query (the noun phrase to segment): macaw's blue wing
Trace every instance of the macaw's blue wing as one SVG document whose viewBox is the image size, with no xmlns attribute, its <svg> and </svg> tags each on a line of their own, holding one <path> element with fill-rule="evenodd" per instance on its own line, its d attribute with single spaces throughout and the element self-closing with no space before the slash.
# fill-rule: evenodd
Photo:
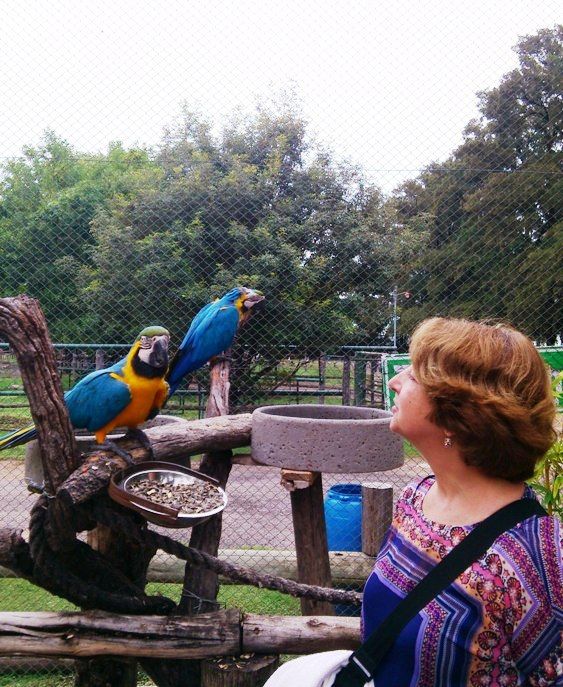
<svg viewBox="0 0 563 687">
<path fill-rule="evenodd" d="M 175 391 L 184 377 L 191 372 L 201 367 L 212 358 L 230 347 L 235 337 L 239 321 L 239 313 L 235 305 L 223 306 L 217 301 L 206 306 L 196 315 L 170 366 L 167 378 L 170 388 L 170 395 Z"/>
<path fill-rule="evenodd" d="M 65 393 L 64 397 L 72 425 L 77 429 L 85 429 L 94 432 L 103 427 L 128 405 L 131 399 L 131 395 L 128 385 L 111 376 L 111 373 L 120 374 L 126 359 L 124 359 L 110 368 L 92 372 L 79 381 L 73 388 Z M 24 444 L 36 438 L 37 432 L 34 425 L 30 425 L 24 428 L 14 431 L 0 437 L 0 450 Z"/>
<path fill-rule="evenodd" d="M 116 417 L 131 401 L 132 397 L 128 384 L 112 376 L 112 372 L 119 375 L 123 367 L 124 361 L 106 369 L 92 372 L 81 380 L 71 389 L 65 393 L 65 400 L 72 425 L 78 429 L 86 429 L 91 432 L 97 431 Z"/>
</svg>

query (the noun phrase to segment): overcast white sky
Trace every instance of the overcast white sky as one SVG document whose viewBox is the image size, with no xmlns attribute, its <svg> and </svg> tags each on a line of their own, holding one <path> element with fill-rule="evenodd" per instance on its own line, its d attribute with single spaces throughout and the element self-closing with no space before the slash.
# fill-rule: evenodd
<svg viewBox="0 0 563 687">
<path fill-rule="evenodd" d="M 294 89 L 302 102 L 304 113 L 316 138 L 340 155 L 360 164 L 374 181 L 387 189 L 433 160 L 443 160 L 461 141 L 461 133 L 468 120 L 477 115 L 476 91 L 497 85 L 502 75 L 518 64 L 512 48 L 519 37 L 562 22 L 561 2 L 553 0 L 251 0 L 4 0 L 0 1 L 0 160 L 19 154 L 24 144 L 37 144 L 45 128 L 51 128 L 83 152 L 104 151 L 111 140 L 154 145 L 178 115 L 182 101 L 220 122 L 236 108 L 251 109 L 255 100 L 286 89 Z"/>
</svg>

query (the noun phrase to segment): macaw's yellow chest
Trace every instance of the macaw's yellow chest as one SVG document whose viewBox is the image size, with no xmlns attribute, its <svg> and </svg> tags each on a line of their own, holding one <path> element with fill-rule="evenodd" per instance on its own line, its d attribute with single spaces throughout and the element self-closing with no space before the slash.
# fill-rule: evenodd
<svg viewBox="0 0 563 687">
<path fill-rule="evenodd" d="M 128 406 L 120 413 L 104 428 L 107 433 L 116 427 L 123 426 L 132 428 L 136 427 L 146 421 L 150 413 L 153 409 L 162 407 L 167 394 L 167 385 L 162 378 L 147 379 L 136 375 L 128 375 L 126 381 L 129 387 L 131 395 L 131 400 Z"/>
</svg>

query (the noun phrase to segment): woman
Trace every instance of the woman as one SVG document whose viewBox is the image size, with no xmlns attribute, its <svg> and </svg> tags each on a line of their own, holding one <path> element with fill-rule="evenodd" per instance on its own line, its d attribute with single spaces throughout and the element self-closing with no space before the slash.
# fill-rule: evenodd
<svg viewBox="0 0 563 687">
<path fill-rule="evenodd" d="M 478 523 L 502 507 L 522 497 L 536 498 L 524 481 L 533 475 L 536 464 L 553 442 L 554 404 L 547 369 L 530 340 L 512 327 L 453 319 L 433 318 L 420 323 L 412 338 L 410 349 L 412 365 L 397 374 L 388 384 L 395 393 L 390 428 L 413 444 L 429 464 L 433 475 L 407 486 L 397 504 L 393 521 L 364 590 L 362 610 L 362 636 L 366 639 L 406 595 Z M 404 627 L 378 667 L 374 680 L 375 687 L 463 687 L 534 685 L 563 685 L 563 584 L 561 566 L 561 523 L 556 518 L 532 516 L 498 537 L 488 551 L 432 601 Z M 313 655 L 286 664 L 267 682 L 268 687 L 317 685 L 330 686 L 334 678 L 329 675 L 347 660 L 347 651 Z"/>
<path fill-rule="evenodd" d="M 363 592 L 362 633 L 366 638 L 399 602 L 477 523 L 513 500 L 534 495 L 523 481 L 533 476 L 535 465 L 554 441 L 553 423 L 555 410 L 546 367 L 530 340 L 512 327 L 434 317 L 421 323 L 413 334 L 410 348 L 411 364 L 388 383 L 395 395 L 390 428 L 410 441 L 427 461 L 434 475 L 406 487 L 397 505 L 393 523 Z M 489 551 L 406 625 L 379 667 L 375 685 L 449 686 L 458 685 L 554 685 L 563 682 L 561 542 L 561 523 L 555 518 L 533 516 L 497 539 Z"/>
</svg>

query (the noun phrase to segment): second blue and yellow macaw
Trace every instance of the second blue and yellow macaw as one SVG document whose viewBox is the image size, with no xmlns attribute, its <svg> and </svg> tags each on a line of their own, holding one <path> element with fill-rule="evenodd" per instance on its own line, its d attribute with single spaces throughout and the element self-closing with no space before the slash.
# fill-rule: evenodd
<svg viewBox="0 0 563 687">
<path fill-rule="evenodd" d="M 195 316 L 176 354 L 172 359 L 166 379 L 170 387 L 170 396 L 174 393 L 184 377 L 202 366 L 212 358 L 227 350 L 232 344 L 239 326 L 244 323 L 253 307 L 264 300 L 264 296 L 255 290 L 244 287 L 237 287 L 232 289 L 220 298 L 204 306 Z"/>
<path fill-rule="evenodd" d="M 75 429 L 85 429 L 94 434 L 98 444 L 107 444 L 106 437 L 116 427 L 126 427 L 133 431 L 141 424 L 158 413 L 168 396 L 168 385 L 164 379 L 168 366 L 169 331 L 159 326 L 151 326 L 142 330 L 125 358 L 110 367 L 92 372 L 83 378 L 64 395 L 71 423 Z M 0 437 L 0 450 L 26 443 L 36 437 L 37 429 L 32 425 Z M 121 451 L 117 449 L 118 454 L 126 458 Z M 115 444 L 110 447 L 115 451 Z"/>
</svg>

